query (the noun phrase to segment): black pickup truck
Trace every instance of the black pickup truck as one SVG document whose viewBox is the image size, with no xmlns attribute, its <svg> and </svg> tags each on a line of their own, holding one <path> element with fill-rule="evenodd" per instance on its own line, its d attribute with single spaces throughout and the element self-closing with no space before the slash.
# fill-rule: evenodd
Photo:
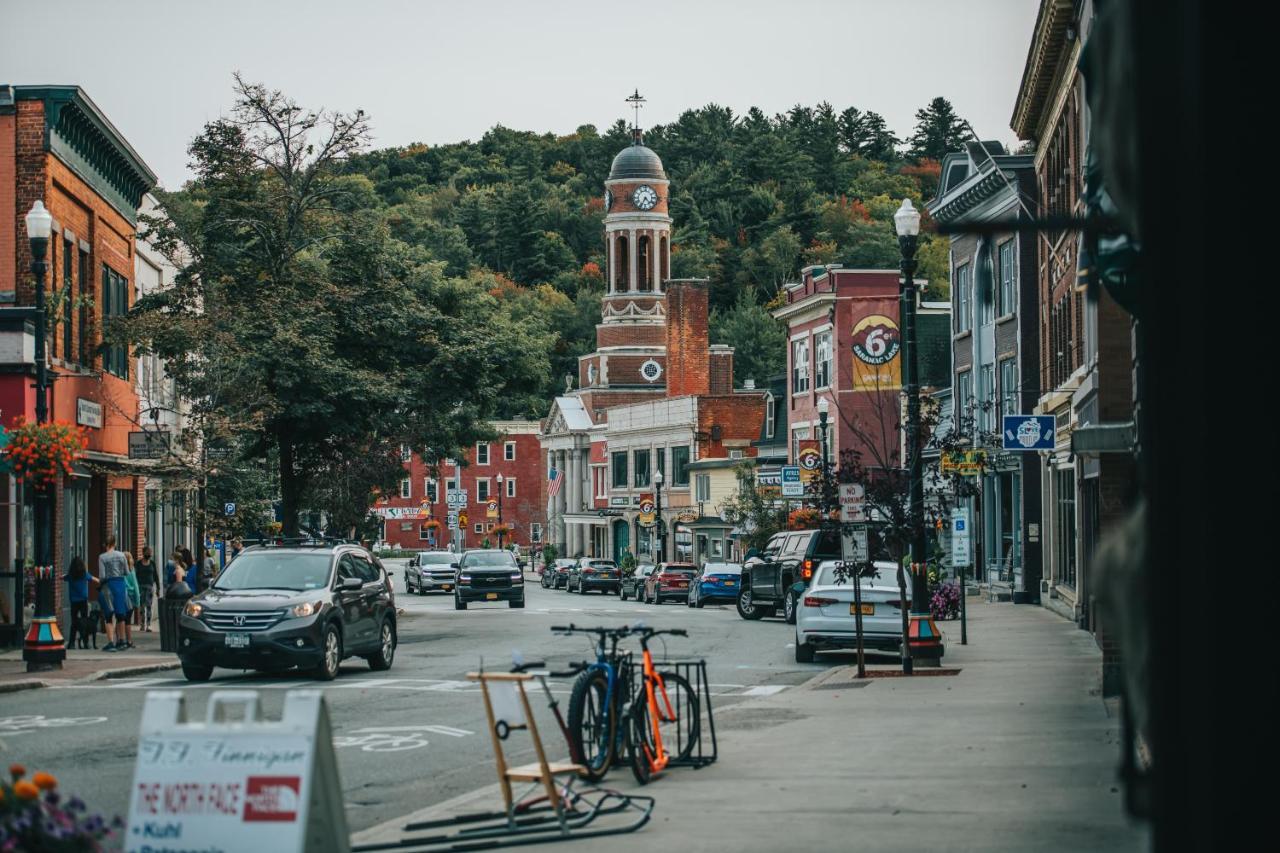
<svg viewBox="0 0 1280 853">
<path fill-rule="evenodd" d="M 744 563 L 737 609 L 742 618 L 752 620 L 774 615 L 780 607 L 788 623 L 794 623 L 797 588 L 801 589 L 811 581 L 815 569 L 825 560 L 841 559 L 841 541 L 838 529 L 779 532 L 772 537 L 761 554 L 751 557 Z"/>
</svg>

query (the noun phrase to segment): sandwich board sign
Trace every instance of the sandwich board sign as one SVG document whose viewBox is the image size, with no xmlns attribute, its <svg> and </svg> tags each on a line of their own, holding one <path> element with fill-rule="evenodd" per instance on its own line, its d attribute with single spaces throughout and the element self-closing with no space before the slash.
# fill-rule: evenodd
<svg viewBox="0 0 1280 853">
<path fill-rule="evenodd" d="M 123 849 L 131 853 L 160 850 L 279 851 L 349 853 L 349 837 L 329 720 L 321 690 L 287 691 L 280 720 L 264 720 L 257 690 L 225 690 L 212 692 L 204 720 L 188 720 L 185 696 L 179 691 L 149 691 L 143 712 Z"/>
</svg>

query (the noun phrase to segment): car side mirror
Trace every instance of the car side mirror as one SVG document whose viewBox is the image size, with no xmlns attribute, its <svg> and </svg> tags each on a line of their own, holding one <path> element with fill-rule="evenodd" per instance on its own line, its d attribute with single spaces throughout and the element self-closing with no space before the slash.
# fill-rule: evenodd
<svg viewBox="0 0 1280 853">
<path fill-rule="evenodd" d="M 460 568 L 460 564 L 456 562 L 450 564 L 451 569 L 458 569 Z"/>
<path fill-rule="evenodd" d="M 342 579 L 340 588 L 343 590 L 360 590 L 363 586 L 363 581 L 358 578 L 352 578 L 348 577 Z"/>
</svg>

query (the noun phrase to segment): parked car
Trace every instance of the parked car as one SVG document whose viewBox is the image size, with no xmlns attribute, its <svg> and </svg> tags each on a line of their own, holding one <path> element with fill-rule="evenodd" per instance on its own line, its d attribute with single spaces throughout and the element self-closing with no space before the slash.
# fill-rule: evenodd
<svg viewBox="0 0 1280 853">
<path fill-rule="evenodd" d="M 643 601 L 660 605 L 665 600 L 672 599 L 687 600 L 690 585 L 697 573 L 695 565 L 691 563 L 671 563 L 659 563 L 657 569 L 649 574 L 645 581 Z"/>
<path fill-rule="evenodd" d="M 856 648 L 853 578 L 851 574 L 840 579 L 836 574 L 841 562 L 832 560 L 822 563 L 815 577 L 799 602 L 796 621 L 795 660 L 799 662 L 812 662 L 816 651 Z M 861 577 L 861 599 L 863 619 L 863 644 L 865 649 L 900 651 L 902 636 L 902 607 L 901 594 L 897 585 L 895 564 L 890 561 L 875 561 L 880 577 Z M 904 606 L 910 607 L 909 599 Z"/>
<path fill-rule="evenodd" d="M 838 529 L 779 532 L 771 538 L 762 553 L 744 561 L 737 611 L 742 618 L 752 620 L 774 615 L 781 608 L 788 623 L 794 623 L 796 599 L 810 583 L 815 569 L 823 560 L 837 560 L 841 558 L 841 542 Z"/>
<path fill-rule="evenodd" d="M 619 596 L 622 601 L 629 598 L 642 599 L 644 591 L 644 585 L 647 578 L 656 568 L 654 564 L 649 563 L 637 564 L 631 573 L 623 576 L 620 582 Z"/>
<path fill-rule="evenodd" d="M 525 604 L 524 578 L 511 551 L 497 549 L 469 550 L 464 553 L 456 571 L 455 610 L 465 610 L 470 602 L 482 601 L 506 601 L 510 608 L 523 608 Z"/>
<path fill-rule="evenodd" d="M 344 657 L 363 656 L 373 670 L 387 670 L 392 664 L 397 643 L 395 601 L 391 580 L 382 564 L 367 550 L 351 543 L 313 546 L 250 546 L 225 568 L 210 588 L 190 599 L 179 618 L 178 651 L 184 676 L 190 681 L 207 682 L 214 668 L 273 671 L 295 667 L 312 668 L 322 681 L 335 678 Z"/>
<path fill-rule="evenodd" d="M 455 582 L 454 577 L 460 555 L 447 551 L 418 552 L 411 558 L 405 570 L 405 581 L 406 593 L 415 593 L 423 596 L 429 591 L 452 592 Z"/>
<path fill-rule="evenodd" d="M 595 589 L 605 593 L 618 593 L 621 579 L 621 571 L 613 560 L 601 558 L 582 558 L 568 571 L 566 591 L 584 594 L 590 590 Z"/>
<path fill-rule="evenodd" d="M 727 602 L 737 602 L 742 570 L 741 564 L 722 562 L 707 562 L 690 586 L 687 603 L 691 607 L 703 608 L 706 603 Z"/>
<path fill-rule="evenodd" d="M 565 558 L 555 559 L 553 566 L 549 572 L 544 572 L 544 586 L 549 586 L 553 589 L 567 588 L 568 574 L 571 568 L 576 564 L 576 560 Z M 551 574 L 550 583 L 548 584 L 545 577 L 546 574 Z"/>
</svg>

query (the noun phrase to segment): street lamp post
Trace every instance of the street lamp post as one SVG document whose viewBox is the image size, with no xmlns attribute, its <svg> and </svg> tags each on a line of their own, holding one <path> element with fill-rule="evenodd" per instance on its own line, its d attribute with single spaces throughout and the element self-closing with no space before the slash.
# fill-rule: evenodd
<svg viewBox="0 0 1280 853">
<path fill-rule="evenodd" d="M 662 471 L 658 470 L 654 474 L 653 478 L 655 489 L 655 510 L 658 545 L 658 562 L 665 562 L 666 556 L 664 537 L 664 527 L 662 515 L 661 490 L 664 477 Z"/>
<path fill-rule="evenodd" d="M 58 627 L 54 599 L 55 582 L 52 569 L 52 555 L 51 490 L 55 484 L 36 482 L 34 486 L 35 589 L 36 599 L 33 620 L 25 640 L 23 656 L 29 672 L 61 668 L 65 655 L 65 647 Z M 36 200 L 25 218 L 32 258 L 31 271 L 35 280 L 34 344 L 35 348 L 36 390 L 35 411 L 37 424 L 48 423 L 49 416 L 47 395 L 49 382 L 46 353 L 46 330 L 45 259 L 52 228 L 52 218 L 41 200 Z"/>
<path fill-rule="evenodd" d="M 908 405 L 906 438 L 909 478 L 909 516 L 912 571 L 912 623 L 910 634 L 915 639 L 935 630 L 931 624 L 926 627 L 920 623 L 929 619 L 926 556 L 926 540 L 923 517 L 924 495 L 920 433 L 921 420 L 918 343 L 916 324 L 916 294 L 914 275 L 917 268 L 916 253 L 921 216 L 908 199 L 904 199 L 894 218 L 901 254 L 901 278 L 900 287 L 903 336 L 904 382 Z"/>
<path fill-rule="evenodd" d="M 830 472 L 829 463 L 828 423 L 830 403 L 826 397 L 820 397 L 817 406 L 819 417 L 819 425 L 821 436 L 822 468 L 821 497 L 821 510 L 824 520 L 831 510 L 830 504 L 829 483 Z"/>
<path fill-rule="evenodd" d="M 502 528 L 503 524 L 502 511 L 502 505 L 504 477 L 500 472 L 496 477 L 496 481 L 498 486 L 497 495 L 497 510 L 498 514 L 497 518 L 498 530 L 498 547 L 502 550 L 503 544 L 503 535 Z"/>
</svg>

